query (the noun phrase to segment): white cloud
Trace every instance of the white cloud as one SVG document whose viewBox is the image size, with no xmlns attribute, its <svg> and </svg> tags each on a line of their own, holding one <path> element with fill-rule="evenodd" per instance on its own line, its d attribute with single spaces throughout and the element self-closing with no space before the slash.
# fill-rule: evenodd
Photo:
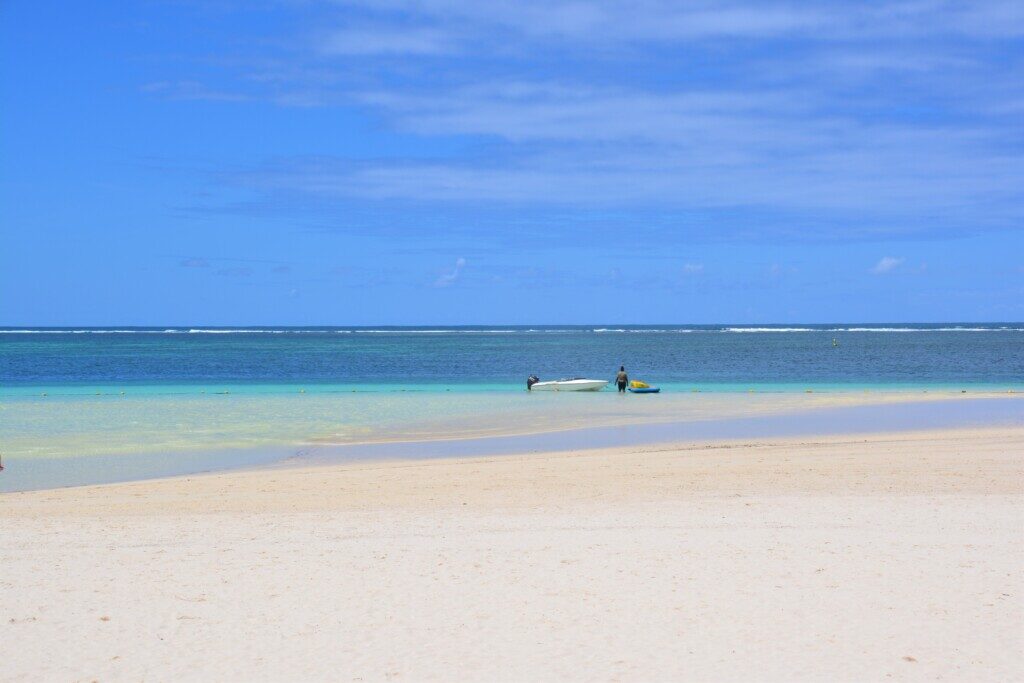
<svg viewBox="0 0 1024 683">
<path fill-rule="evenodd" d="M 428 29 L 383 28 L 348 29 L 335 31 L 320 40 L 318 47 L 321 54 L 330 55 L 363 56 L 392 55 L 436 55 L 453 51 L 454 43 L 447 34 L 440 31 Z"/>
<path fill-rule="evenodd" d="M 682 269 L 685 274 L 693 275 L 700 274 L 704 272 L 704 265 L 700 263 L 685 263 Z"/>
<path fill-rule="evenodd" d="M 441 274 L 434 283 L 434 286 L 441 288 L 447 287 L 455 283 L 458 279 L 462 270 L 466 264 L 466 260 L 460 257 L 456 261 L 454 268 L 447 272 Z"/>
<path fill-rule="evenodd" d="M 271 200 L 302 194 L 327 202 L 353 200 L 430 202 L 452 206 L 497 203 L 551 207 L 643 207 L 658 210 L 733 210 L 752 214 L 749 232 L 756 237 L 765 215 L 794 217 L 792 233 L 830 237 L 852 237 L 901 235 L 930 229 L 964 233 L 1017 228 L 1022 223 L 1023 137 L 1015 116 L 1024 101 L 1024 88 L 1011 69 L 998 66 L 1013 56 L 998 40 L 1024 32 L 1020 1 L 990 0 L 959 4 L 941 0 L 795 5 L 785 0 L 593 1 L 335 0 L 345 11 L 325 13 L 316 23 L 323 28 L 236 70 L 241 78 L 216 92 L 193 80 L 157 82 L 143 88 L 155 96 L 197 99 L 248 97 L 288 106 L 354 108 L 385 130 L 410 135 L 410 156 L 391 150 L 361 160 L 300 158 L 270 162 L 258 172 L 229 176 Z M 926 118 L 906 115 L 922 106 L 930 112 Z M 810 216 L 819 222 L 813 229 L 799 223 Z M 691 71 L 701 78 L 675 78 Z"/>
<path fill-rule="evenodd" d="M 954 3 L 932 0 L 880 3 L 835 2 L 794 5 L 790 2 L 738 0 L 719 2 L 677 2 L 662 0 L 600 0 L 584 3 L 573 0 L 520 0 L 513 2 L 462 0 L 342 0 L 342 5 L 361 6 L 386 17 L 388 12 L 406 16 L 412 15 L 424 22 L 468 27 L 485 36 L 513 34 L 529 44 L 535 41 L 567 41 L 604 45 L 642 42 L 809 36 L 821 41 L 845 41 L 890 35 L 901 38 L 932 34 L 986 37 L 1012 37 L 1024 34 L 1024 13 L 1016 0 L 978 0 L 968 3 Z"/>
<path fill-rule="evenodd" d="M 906 258 L 889 256 L 883 256 L 878 262 L 870 271 L 873 274 L 884 274 L 892 272 L 902 264 L 903 264 Z"/>
<path fill-rule="evenodd" d="M 989 213 L 976 227 L 1014 223 L 1020 212 L 1017 200 L 1024 182 L 1024 164 L 1010 159 L 983 159 L 963 141 L 960 153 L 956 134 L 950 133 L 940 148 L 938 132 L 927 136 L 929 143 L 913 144 L 911 131 L 904 131 L 904 140 L 887 147 L 879 141 L 898 138 L 894 130 L 876 129 L 874 147 L 869 148 L 869 132 L 850 129 L 844 152 L 836 152 L 830 143 L 775 148 L 771 141 L 727 141 L 728 132 L 709 128 L 703 141 L 695 135 L 692 144 L 652 146 L 623 143 L 549 148 L 520 153 L 499 163 L 478 159 L 439 162 L 389 161 L 348 164 L 326 159 L 270 170 L 243 179 L 246 184 L 262 189 L 313 194 L 327 198 L 402 199 L 449 202 L 473 201 L 614 206 L 654 203 L 662 207 L 769 207 L 776 210 L 825 209 L 868 215 L 894 224 L 878 234 L 898 234 L 905 220 L 920 220 L 919 205 L 944 210 L 949 221 L 984 197 L 989 199 Z M 862 139 L 864 149 L 852 149 Z"/>
<path fill-rule="evenodd" d="M 825 142 L 848 131 L 837 130 L 837 122 L 829 119 L 804 128 L 794 125 L 795 121 L 806 123 L 816 103 L 808 93 L 784 93 L 768 90 L 694 90 L 671 92 L 646 92 L 635 89 L 572 87 L 554 83 L 518 82 L 513 86 L 476 86 L 444 90 L 428 95 L 388 92 L 369 92 L 358 96 L 361 102 L 377 107 L 403 130 L 428 135 L 489 135 L 515 142 L 545 141 L 600 142 L 614 141 L 639 142 L 667 142 L 686 146 L 752 143 L 777 147 Z"/>
</svg>

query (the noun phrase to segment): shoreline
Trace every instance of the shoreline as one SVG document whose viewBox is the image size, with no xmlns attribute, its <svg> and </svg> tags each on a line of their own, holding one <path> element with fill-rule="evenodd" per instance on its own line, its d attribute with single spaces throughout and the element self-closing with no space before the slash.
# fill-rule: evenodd
<svg viewBox="0 0 1024 683">
<path fill-rule="evenodd" d="M 525 452 L 554 452 L 598 447 L 612 437 L 614 446 L 625 447 L 675 443 L 683 438 L 707 440 L 747 437 L 821 437 L 911 431 L 1024 424 L 1024 401 L 1009 403 L 1018 397 L 991 395 L 965 397 L 957 395 L 915 400 L 904 398 L 874 402 L 828 405 L 760 414 L 707 417 L 682 421 L 655 419 L 595 426 L 571 426 L 534 431 L 499 432 L 462 435 L 451 437 L 438 436 L 416 439 L 372 440 L 349 443 L 343 442 L 309 441 L 300 445 L 314 452 L 380 451 L 392 458 L 397 453 L 411 458 L 413 453 L 459 451 L 468 457 Z"/>
<path fill-rule="evenodd" d="M 861 448 L 876 458 L 872 466 L 879 464 L 877 448 L 887 448 L 897 455 L 900 447 L 933 444 L 959 451 L 983 443 L 999 448 L 1009 445 L 1020 445 L 1020 458 L 1008 457 L 1002 465 L 1012 468 L 1013 476 L 987 481 L 984 488 L 987 493 L 1024 495 L 1024 424 L 1008 426 L 830 434 L 812 434 L 770 437 L 751 437 L 621 445 L 498 454 L 404 457 L 305 462 L 279 461 L 262 466 L 233 468 L 134 480 L 0 493 L 0 501 L 13 504 L 6 512 L 18 516 L 18 502 L 35 498 L 45 502 L 49 513 L 55 513 L 61 508 L 51 504 L 73 500 L 82 507 L 66 510 L 71 514 L 87 514 L 90 509 L 102 510 L 111 502 L 105 498 L 97 499 L 95 506 L 88 503 L 97 493 L 117 492 L 134 499 L 146 499 L 133 491 L 164 488 L 177 491 L 181 496 L 160 496 L 152 500 L 134 501 L 153 514 L 174 513 L 177 503 L 195 512 L 221 512 L 217 505 L 198 509 L 185 493 L 200 488 L 210 492 L 224 486 L 235 488 L 242 480 L 256 484 L 303 480 L 312 484 L 320 475 L 327 479 L 359 473 L 388 473 L 417 470 L 444 470 L 453 474 L 484 467 L 512 470 L 524 465 L 532 467 L 551 462 L 555 466 L 603 459 L 646 458 L 631 465 L 641 470 L 650 459 L 690 458 L 685 467 L 700 462 L 705 468 L 720 464 L 715 459 L 720 453 L 746 458 L 746 454 L 759 451 L 791 454 L 849 450 L 842 458 L 853 466 Z M 920 481 L 902 481 L 903 490 L 887 487 L 885 492 L 900 495 L 949 492 Z M 268 504 L 269 498 L 264 500 L 243 488 L 239 499 L 251 512 Z M 746 481 L 762 486 L 751 493 L 789 493 L 812 494 L 813 490 L 768 489 L 766 480 Z M 357 507 L 387 507 L 389 501 L 372 496 L 358 500 Z M 836 494 L 839 488 L 837 481 L 822 481 L 826 487 L 817 493 Z M 292 509 L 317 510 L 328 498 L 308 505 L 292 505 Z M 346 508 L 354 499 L 343 496 L 328 504 Z M 761 458 L 757 461 L 767 472 L 772 464 Z M 943 453 L 947 465 L 955 465 L 949 453 Z M 894 463 L 890 475 L 900 470 Z M 271 489 L 261 488 L 260 493 L 272 493 Z M 786 457 L 785 464 L 792 463 L 793 457 Z M 343 491 L 349 497 L 354 490 Z M 832 470 L 832 476 L 843 474 Z"/>
<path fill-rule="evenodd" d="M 156 383 L 135 381 L 119 384 L 89 382 L 60 384 L 46 383 L 17 383 L 0 386 L 0 399 L 157 397 L 164 396 L 211 396 L 235 395 L 250 396 L 287 395 L 302 393 L 313 395 L 379 394 L 400 393 L 427 394 L 462 393 L 479 394 L 521 394 L 526 391 L 524 382 L 429 382 L 410 384 L 393 382 L 376 384 L 368 383 L 296 382 L 222 382 Z M 815 393 L 836 395 L 865 393 L 901 395 L 913 394 L 954 395 L 965 393 L 975 395 L 1024 394 L 1024 385 L 1021 381 L 908 383 L 833 383 L 816 381 L 796 382 L 700 382 L 664 381 L 657 384 L 672 394 L 700 393 L 707 394 L 790 394 Z M 616 393 L 611 389 L 595 393 L 604 395 Z"/>
<path fill-rule="evenodd" d="M 0 664 L 0 678 L 194 679 L 237 678 L 328 680 L 642 680 L 680 678 L 711 680 L 1020 679 L 1024 674 L 1020 633 L 1024 617 L 1024 425 L 1003 428 L 938 430 L 847 437 L 758 439 L 503 456 L 280 467 L 3 495 L 6 527 L 0 581 L 1 637 L 20 644 Z"/>
<path fill-rule="evenodd" d="M 436 458 L 448 456 L 473 457 L 587 449 L 608 445 L 623 447 L 743 438 L 814 437 L 1024 424 L 1024 398 L 1018 395 L 988 394 L 984 395 L 934 395 L 925 399 L 888 396 L 879 401 L 811 407 L 750 415 L 706 416 L 680 421 L 653 418 L 594 426 L 575 425 L 532 431 L 469 434 L 454 436 L 424 435 L 419 438 L 338 443 L 318 441 L 237 448 L 214 448 L 49 458 L 8 458 L 8 470 L 0 475 L 0 495 L 15 492 L 133 481 L 241 469 L 384 460 Z"/>
</svg>

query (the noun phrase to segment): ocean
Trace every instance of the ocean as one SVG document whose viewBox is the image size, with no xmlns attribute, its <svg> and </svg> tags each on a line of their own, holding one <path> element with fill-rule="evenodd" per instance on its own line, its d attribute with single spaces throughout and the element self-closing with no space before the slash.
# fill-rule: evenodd
<svg viewBox="0 0 1024 683">
<path fill-rule="evenodd" d="M 370 328 L 347 327 L 9 328 L 0 329 L 0 457 L 48 483 L 99 481 L 270 461 L 324 445 L 519 434 L 645 423 L 683 423 L 778 414 L 899 399 L 1024 392 L 1024 323 L 966 324 L 928 324 L 582 326 Z M 633 377 L 663 387 L 657 396 L 529 394 L 524 382 L 531 373 L 550 380 L 574 375 L 610 380 L 621 363 Z M 10 466 L 0 477 L 0 491 L 26 486 L 24 480 L 11 484 Z"/>
<path fill-rule="evenodd" d="M 747 387 L 754 385 L 935 385 L 1015 383 L 1024 377 L 1024 323 L 953 325 L 643 326 L 397 328 L 156 328 L 0 329 L 0 387 L 32 387 L 255 384 L 280 385 L 440 385 L 453 388 L 469 385 L 520 386 L 531 372 L 547 379 L 569 375 L 611 377 L 621 363 L 632 372 L 659 382 Z"/>
</svg>

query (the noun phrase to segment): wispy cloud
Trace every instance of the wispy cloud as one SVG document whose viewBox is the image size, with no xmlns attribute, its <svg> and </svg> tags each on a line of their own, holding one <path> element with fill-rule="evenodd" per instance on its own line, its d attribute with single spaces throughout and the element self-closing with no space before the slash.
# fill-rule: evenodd
<svg viewBox="0 0 1024 683">
<path fill-rule="evenodd" d="M 253 274 L 253 270 L 248 267 L 241 266 L 239 267 L 230 267 L 218 269 L 216 272 L 217 275 L 229 277 L 248 277 Z"/>
<path fill-rule="evenodd" d="M 243 93 L 224 91 L 209 87 L 197 81 L 187 80 L 183 81 L 168 81 L 150 82 L 139 87 L 142 92 L 173 100 L 203 100 L 225 102 L 243 102 L 251 100 L 252 96 Z"/>
<path fill-rule="evenodd" d="M 287 49 L 233 62 L 215 88 L 192 78 L 151 83 L 145 90 L 164 97 L 207 99 L 245 97 L 287 106 L 335 107 L 367 117 L 383 129 L 440 152 L 362 158 L 274 159 L 259 169 L 224 176 L 268 206 L 330 207 L 368 201 L 391 211 L 399 202 L 453 207 L 543 208 L 555 223 L 554 211 L 584 207 L 662 214 L 725 210 L 756 216 L 738 236 L 752 240 L 786 232 L 810 239 L 854 239 L 902 236 L 930 229 L 963 234 L 1016 228 L 1024 218 L 1024 134 L 1016 120 L 1024 89 L 1016 75 L 1021 60 L 1011 51 L 993 61 L 1004 42 L 1024 35 L 1020 3 L 992 0 L 960 4 L 931 0 L 876 4 L 829 2 L 795 6 L 788 2 L 735 0 L 726 3 L 641 1 L 477 3 L 464 0 L 340 0 L 315 31 L 292 37 Z"/>
<path fill-rule="evenodd" d="M 434 55 L 452 52 L 455 47 L 451 36 L 440 30 L 391 27 L 367 27 L 359 29 L 345 29 L 333 31 L 321 38 L 317 46 L 320 52 L 326 55 L 366 56 L 393 55 Z"/>
<path fill-rule="evenodd" d="M 874 130 L 874 142 L 870 131 L 850 129 L 844 149 L 807 142 L 787 150 L 770 142 L 746 145 L 741 141 L 713 143 L 718 131 L 709 127 L 706 138 L 676 148 L 602 144 L 595 148 L 550 149 L 502 163 L 473 160 L 347 164 L 337 160 L 320 160 L 310 165 L 303 162 L 238 179 L 257 190 L 305 193 L 322 197 L 451 202 L 500 202 L 603 206 L 657 205 L 663 208 L 770 207 L 779 210 L 827 210 L 893 219 L 889 234 L 899 234 L 908 216 L 920 217 L 924 206 L 930 215 L 947 208 L 946 216 L 932 215 L 938 226 L 958 217 L 957 211 L 988 198 L 988 212 L 976 220 L 973 229 L 1015 224 L 1022 212 L 1017 200 L 1024 185 L 1024 162 L 995 155 L 986 159 L 975 145 L 955 133 L 901 131 L 881 127 Z M 851 149 L 862 139 L 865 147 Z"/>
<path fill-rule="evenodd" d="M 870 270 L 871 273 L 877 275 L 891 273 L 905 262 L 905 258 L 901 257 L 883 256 Z"/>
<path fill-rule="evenodd" d="M 218 267 L 214 274 L 225 275 L 245 275 L 252 274 L 256 269 L 269 271 L 276 274 L 286 274 L 291 272 L 291 266 L 281 261 L 255 258 L 223 257 L 200 257 L 196 256 L 184 257 L 176 256 L 173 258 L 179 258 L 178 265 L 185 268 L 199 268 L 204 269 Z"/>
<path fill-rule="evenodd" d="M 456 261 L 454 267 L 450 270 L 443 273 L 434 281 L 434 286 L 440 288 L 448 287 L 455 283 L 459 278 L 462 271 L 466 264 L 466 260 L 460 257 Z"/>
<path fill-rule="evenodd" d="M 704 265 L 701 263 L 685 263 L 682 269 L 683 273 L 689 275 L 695 275 L 700 274 L 704 272 Z"/>
<path fill-rule="evenodd" d="M 885 35 L 909 37 L 938 33 L 984 37 L 1018 36 L 1024 34 L 1024 19 L 1017 3 L 1005 0 L 957 4 L 933 0 L 914 2 L 870 3 L 825 2 L 799 6 L 779 1 L 686 2 L 602 0 L 588 3 L 529 0 L 513 3 L 440 0 L 413 0 L 385 3 L 366 1 L 340 3 L 348 7 L 365 7 L 380 16 L 395 13 L 415 16 L 425 23 L 475 27 L 478 31 L 505 32 L 529 39 L 558 40 L 600 44 L 651 41 L 706 40 L 729 38 L 765 39 L 811 36 L 819 40 L 848 40 Z"/>
</svg>

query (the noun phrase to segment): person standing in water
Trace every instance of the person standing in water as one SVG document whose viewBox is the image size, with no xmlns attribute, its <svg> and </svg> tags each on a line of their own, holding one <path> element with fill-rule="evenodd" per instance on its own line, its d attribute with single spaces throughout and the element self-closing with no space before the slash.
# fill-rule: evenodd
<svg viewBox="0 0 1024 683">
<path fill-rule="evenodd" d="M 621 366 L 616 376 L 616 383 L 619 393 L 625 393 L 629 381 L 628 376 L 623 366 Z"/>
</svg>

